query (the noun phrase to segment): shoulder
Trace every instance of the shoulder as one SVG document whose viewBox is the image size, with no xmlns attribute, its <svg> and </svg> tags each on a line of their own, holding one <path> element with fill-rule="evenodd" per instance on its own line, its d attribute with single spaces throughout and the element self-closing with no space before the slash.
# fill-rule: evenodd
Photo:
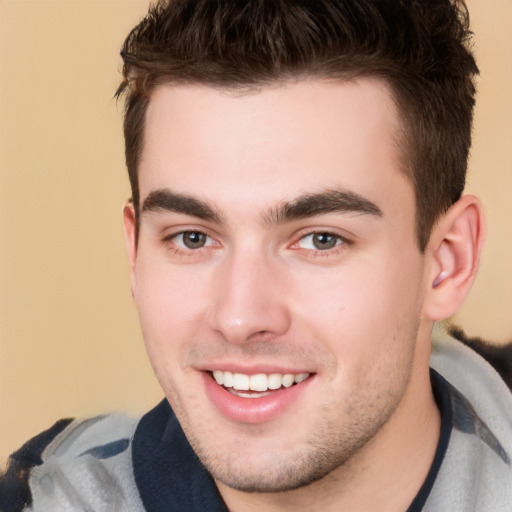
<svg viewBox="0 0 512 512">
<path fill-rule="evenodd" d="M 479 337 L 473 337 L 467 336 L 465 332 L 459 327 L 454 325 L 450 325 L 446 328 L 449 335 L 463 343 L 475 351 L 491 364 L 500 375 L 510 389 L 512 390 L 512 341 L 505 344 L 498 345 Z"/>
<path fill-rule="evenodd" d="M 436 326 L 432 339 L 432 345 L 431 366 L 436 370 L 460 392 L 469 400 L 475 409 L 493 423 L 496 419 L 496 427 L 510 430 L 512 419 L 512 393 L 496 368 L 484 359 L 484 355 L 474 349 L 472 345 L 454 337 L 441 326 Z"/>
<path fill-rule="evenodd" d="M 59 420 L 50 428 L 42 432 L 30 440 L 10 456 L 6 470 L 0 474 L 0 510 L 3 512 L 17 512 L 22 510 L 31 503 L 31 495 L 28 480 L 32 469 L 42 463 L 41 455 L 45 449 L 73 420 L 69 418 Z"/>
<path fill-rule="evenodd" d="M 52 427 L 32 439 L 10 456 L 6 471 L 0 475 L 0 511 L 5 512 L 19 512 L 30 509 L 34 511 L 43 510 L 142 510 L 135 506 L 138 502 L 138 496 L 131 472 L 131 442 L 138 420 L 124 415 L 111 414 L 82 420 L 62 419 Z M 130 509 L 125 504 L 127 498 L 132 504 Z"/>
<path fill-rule="evenodd" d="M 431 365 L 442 377 L 440 382 L 451 408 L 452 430 L 447 452 L 430 498 L 426 510 L 450 509 L 464 511 L 477 509 L 483 512 L 512 509 L 512 402 L 512 393 L 495 369 L 476 352 L 441 329 L 436 327 L 433 337 Z"/>
</svg>

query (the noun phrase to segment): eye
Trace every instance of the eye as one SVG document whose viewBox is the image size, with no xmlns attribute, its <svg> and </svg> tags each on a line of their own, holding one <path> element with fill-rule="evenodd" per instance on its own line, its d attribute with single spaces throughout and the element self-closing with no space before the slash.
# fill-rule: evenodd
<svg viewBox="0 0 512 512">
<path fill-rule="evenodd" d="M 186 231 L 173 235 L 170 239 L 178 248 L 182 249 L 186 249 L 190 250 L 199 249 L 213 244 L 213 240 L 204 233 L 197 231 Z"/>
<path fill-rule="evenodd" d="M 318 233 L 312 233 L 307 235 L 303 237 L 298 241 L 298 245 L 301 249 L 325 251 L 333 248 L 341 244 L 345 241 L 338 235 L 326 232 L 320 232 Z"/>
</svg>

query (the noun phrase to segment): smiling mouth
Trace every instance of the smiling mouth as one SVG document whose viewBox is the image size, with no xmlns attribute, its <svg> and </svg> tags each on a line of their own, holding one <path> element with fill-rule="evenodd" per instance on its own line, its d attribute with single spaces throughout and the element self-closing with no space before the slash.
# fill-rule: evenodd
<svg viewBox="0 0 512 512">
<path fill-rule="evenodd" d="M 304 381 L 310 377 L 311 373 L 287 374 L 275 373 L 267 374 L 261 373 L 250 375 L 226 371 L 216 370 L 211 373 L 218 385 L 223 386 L 226 390 L 235 395 L 244 398 L 258 398 L 269 395 L 274 391 L 284 388 L 289 388 Z"/>
</svg>

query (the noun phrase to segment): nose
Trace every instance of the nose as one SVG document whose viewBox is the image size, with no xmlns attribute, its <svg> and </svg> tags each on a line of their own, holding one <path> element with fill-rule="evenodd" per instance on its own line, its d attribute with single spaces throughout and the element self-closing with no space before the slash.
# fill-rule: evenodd
<svg viewBox="0 0 512 512">
<path fill-rule="evenodd" d="M 220 333 L 230 343 L 241 344 L 264 338 L 271 338 L 285 333 L 290 325 L 290 314 L 286 305 L 286 294 L 282 293 L 282 278 L 277 265 L 262 255 L 258 255 L 253 251 L 248 250 L 232 255 L 223 262 L 221 268 L 217 268 L 215 283 L 216 289 L 213 294 L 214 300 L 211 306 L 211 327 Z"/>
</svg>

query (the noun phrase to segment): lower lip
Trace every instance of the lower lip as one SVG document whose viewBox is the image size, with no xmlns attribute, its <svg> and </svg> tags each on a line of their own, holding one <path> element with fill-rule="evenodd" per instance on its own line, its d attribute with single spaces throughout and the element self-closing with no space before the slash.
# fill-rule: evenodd
<svg viewBox="0 0 512 512">
<path fill-rule="evenodd" d="M 228 419 L 235 422 L 254 424 L 263 423 L 274 419 L 287 410 L 290 406 L 296 402 L 309 385 L 312 380 L 311 376 L 303 382 L 294 385 L 288 388 L 283 388 L 270 392 L 270 394 L 256 398 L 243 398 L 233 394 L 222 386 L 218 385 L 209 373 L 203 371 L 203 378 L 207 396 L 220 412 Z"/>
</svg>

